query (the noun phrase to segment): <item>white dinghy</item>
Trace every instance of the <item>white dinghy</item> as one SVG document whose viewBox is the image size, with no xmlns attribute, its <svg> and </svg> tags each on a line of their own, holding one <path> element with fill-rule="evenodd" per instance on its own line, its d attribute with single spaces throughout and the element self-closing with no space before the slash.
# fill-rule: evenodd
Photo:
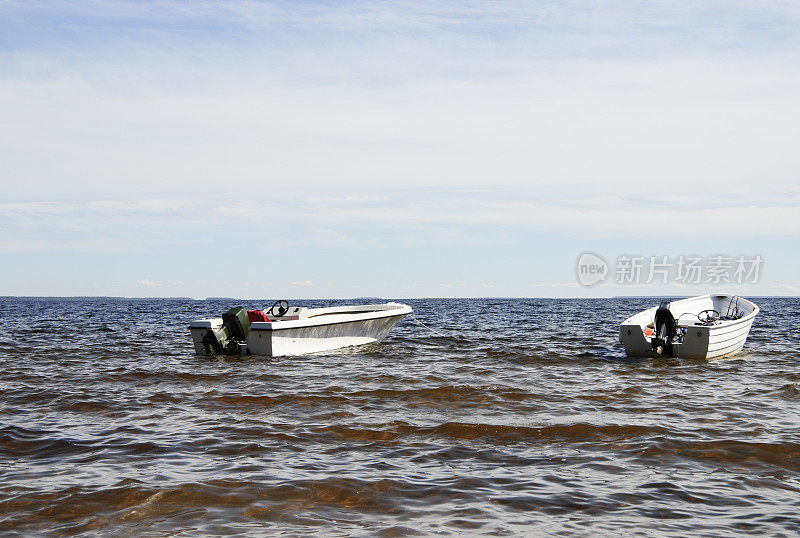
<svg viewBox="0 0 800 538">
<path fill-rule="evenodd" d="M 270 356 L 295 355 L 319 352 L 381 341 L 397 323 L 413 311 L 408 305 L 392 302 L 376 304 L 309 309 L 304 307 L 290 307 L 287 301 L 277 301 L 271 308 L 264 312 L 256 310 L 247 311 L 241 307 L 232 308 L 220 318 L 201 319 L 192 321 L 189 326 L 197 354 L 252 354 Z"/>
<path fill-rule="evenodd" d="M 663 301 L 660 306 L 651 308 L 626 319 L 620 326 L 620 341 L 629 357 L 667 356 L 691 359 L 715 359 L 730 356 L 740 351 L 744 345 L 759 308 L 752 302 L 734 295 L 721 294 L 700 296 L 674 301 Z"/>
</svg>

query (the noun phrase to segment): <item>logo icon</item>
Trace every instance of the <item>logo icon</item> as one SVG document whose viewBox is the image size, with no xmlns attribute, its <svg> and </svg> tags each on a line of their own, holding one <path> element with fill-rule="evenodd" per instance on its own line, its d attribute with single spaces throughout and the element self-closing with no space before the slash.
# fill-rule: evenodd
<svg viewBox="0 0 800 538">
<path fill-rule="evenodd" d="M 590 287 L 598 284 L 606 279 L 609 271 L 608 263 L 599 255 L 595 253 L 586 251 L 577 258 L 576 274 L 578 282 L 583 286 Z"/>
</svg>

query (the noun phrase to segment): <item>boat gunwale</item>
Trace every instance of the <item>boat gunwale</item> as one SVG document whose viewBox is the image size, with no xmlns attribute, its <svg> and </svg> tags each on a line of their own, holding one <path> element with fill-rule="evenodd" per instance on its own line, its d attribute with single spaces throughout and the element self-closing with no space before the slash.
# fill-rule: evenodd
<svg viewBox="0 0 800 538">
<path fill-rule="evenodd" d="M 356 320 L 344 320 L 335 322 L 323 323 L 307 324 L 288 326 L 282 326 L 271 328 L 251 328 L 251 332 L 257 331 L 266 332 L 272 332 L 290 330 L 298 330 L 337 325 L 345 325 L 355 323 L 361 323 L 374 320 L 384 319 L 396 317 L 401 318 L 409 314 L 403 313 L 393 313 L 392 315 L 382 316 Z"/>
<path fill-rule="evenodd" d="M 754 319 L 760 310 L 756 304 L 743 297 L 739 297 L 739 299 L 745 301 L 751 305 L 754 309 L 748 314 L 738 319 L 732 320 L 723 320 L 716 322 L 717 324 L 708 325 L 697 323 L 683 325 L 678 321 L 677 326 L 681 328 L 685 327 L 695 329 L 707 330 L 733 327 L 737 325 Z M 620 328 L 638 326 L 641 328 L 645 327 L 633 320 L 651 310 L 655 311 L 659 307 L 655 306 L 641 311 L 631 316 L 620 324 Z M 696 299 L 719 297 L 738 297 L 730 294 L 710 294 L 702 296 L 691 297 L 671 302 L 673 304 Z M 689 311 L 675 318 L 677 320 L 685 314 L 694 314 Z"/>
</svg>

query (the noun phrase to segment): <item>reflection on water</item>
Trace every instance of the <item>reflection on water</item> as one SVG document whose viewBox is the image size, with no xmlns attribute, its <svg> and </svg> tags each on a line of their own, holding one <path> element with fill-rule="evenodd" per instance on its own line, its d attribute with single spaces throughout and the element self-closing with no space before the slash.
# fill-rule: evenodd
<svg viewBox="0 0 800 538">
<path fill-rule="evenodd" d="M 304 357 L 195 357 L 186 325 L 190 319 L 224 311 L 235 304 L 223 301 L 157 300 L 0 300 L 0 531 L 24 534 L 47 531 L 66 533 L 274 532 L 336 534 L 515 534 L 524 532 L 722 534 L 742 533 L 796 533 L 800 528 L 800 353 L 792 336 L 799 332 L 800 299 L 756 299 L 762 309 L 742 355 L 717 362 L 627 360 L 616 339 L 619 321 L 655 302 L 651 299 L 577 300 L 409 300 L 419 318 L 446 336 L 436 335 L 406 320 L 381 344 Z M 268 301 L 244 301 L 243 306 L 261 307 Z M 313 307 L 338 303 L 334 301 L 305 302 Z"/>
</svg>

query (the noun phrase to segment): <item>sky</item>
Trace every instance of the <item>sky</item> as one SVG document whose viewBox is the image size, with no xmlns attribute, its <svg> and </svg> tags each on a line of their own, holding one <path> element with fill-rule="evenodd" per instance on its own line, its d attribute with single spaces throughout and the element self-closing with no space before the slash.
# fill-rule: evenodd
<svg viewBox="0 0 800 538">
<path fill-rule="evenodd" d="M 751 295 L 800 295 L 800 150 L 800 5 L 793 2 L 569 2 L 458 2 L 60 1 L 0 1 L 0 295 L 67 296 L 79 295 L 271 298 L 446 297 L 599 297 L 619 295 L 690 295 L 722 291 Z M 676 260 L 694 256 L 707 265 L 720 256 L 731 261 L 727 280 L 680 281 Z M 607 279 L 589 288 L 577 279 L 577 259 L 589 251 L 608 265 Z M 742 282 L 733 277 L 737 258 L 761 259 L 758 275 Z M 672 271 L 666 278 L 648 278 L 647 261 L 666 256 Z M 629 279 L 619 270 L 630 257 L 646 261 L 641 278 Z"/>
</svg>

